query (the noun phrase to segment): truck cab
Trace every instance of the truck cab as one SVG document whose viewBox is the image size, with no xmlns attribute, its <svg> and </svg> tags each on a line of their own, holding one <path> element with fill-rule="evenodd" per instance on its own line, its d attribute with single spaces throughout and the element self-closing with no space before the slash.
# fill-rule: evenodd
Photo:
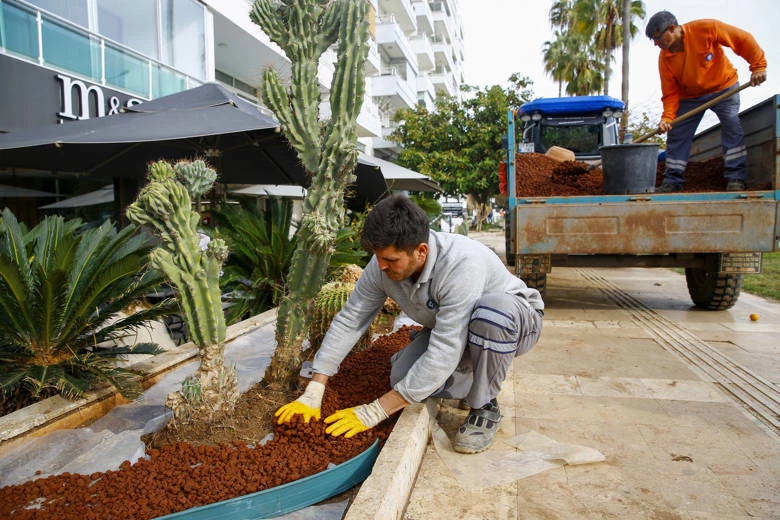
<svg viewBox="0 0 780 520">
<path fill-rule="evenodd" d="M 553 146 L 562 147 L 573 151 L 578 161 L 591 161 L 600 159 L 599 147 L 618 144 L 618 123 L 623 114 L 624 104 L 622 100 L 607 96 L 575 96 L 562 98 L 539 98 L 523 104 L 517 111 L 517 119 L 522 123 L 522 131 L 518 146 L 519 153 L 530 152 L 545 153 Z"/>
</svg>

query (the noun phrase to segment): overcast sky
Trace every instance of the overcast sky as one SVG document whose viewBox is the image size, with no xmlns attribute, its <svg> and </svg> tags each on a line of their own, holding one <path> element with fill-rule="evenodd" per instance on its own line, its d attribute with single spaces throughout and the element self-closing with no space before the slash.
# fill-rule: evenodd
<svg viewBox="0 0 780 520">
<path fill-rule="evenodd" d="M 557 96 L 558 86 L 544 73 L 542 57 L 543 42 L 553 39 L 553 34 L 549 24 L 549 10 L 553 0 L 459 0 L 464 28 L 465 46 L 465 79 L 468 84 L 482 87 L 497 84 L 506 87 L 508 77 L 515 72 L 529 77 L 534 81 L 533 89 L 535 97 Z M 661 112 L 660 87 L 657 65 L 658 50 L 644 34 L 645 25 L 654 12 L 666 9 L 674 13 L 680 23 L 701 18 L 715 18 L 751 32 L 766 53 L 768 64 L 768 79 L 763 85 L 746 89 L 741 94 L 743 110 L 780 92 L 780 39 L 780 2 L 776 0 L 645 0 L 646 18 L 634 23 L 641 29 L 631 43 L 629 69 L 630 73 L 629 102 L 635 113 L 648 112 L 656 121 Z M 613 66 L 613 76 L 609 90 L 609 94 L 620 99 L 622 53 L 618 49 Z M 739 57 L 731 53 L 729 57 L 738 70 L 740 83 L 746 82 L 750 76 L 747 64 Z M 703 126 L 709 126 L 714 118 L 709 111 Z"/>
</svg>

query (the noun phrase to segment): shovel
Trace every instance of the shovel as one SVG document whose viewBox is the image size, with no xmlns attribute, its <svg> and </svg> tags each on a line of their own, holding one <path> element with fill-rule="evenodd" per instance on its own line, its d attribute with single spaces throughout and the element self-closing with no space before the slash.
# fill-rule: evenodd
<svg viewBox="0 0 780 520">
<path fill-rule="evenodd" d="M 692 110 L 681 115 L 670 122 L 672 126 L 704 111 L 714 105 L 752 85 L 748 82 L 735 89 L 730 90 L 719 95 L 707 102 Z M 652 131 L 645 134 L 634 140 L 633 143 L 640 143 L 659 133 L 657 128 Z M 590 171 L 601 166 L 602 162 L 601 159 L 588 167 L 587 171 Z"/>
</svg>

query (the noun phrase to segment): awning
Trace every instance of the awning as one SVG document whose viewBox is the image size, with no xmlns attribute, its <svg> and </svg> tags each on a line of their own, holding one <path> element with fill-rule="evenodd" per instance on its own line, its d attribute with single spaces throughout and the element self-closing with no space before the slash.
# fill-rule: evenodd
<svg viewBox="0 0 780 520">
<path fill-rule="evenodd" d="M 306 191 L 302 186 L 292 185 L 280 185 L 259 184 L 252 185 L 238 189 L 229 190 L 230 193 L 236 195 L 247 195 L 265 197 L 283 197 L 301 199 L 305 197 Z"/>
<path fill-rule="evenodd" d="M 381 172 L 390 190 L 415 191 L 436 192 L 441 191 L 440 185 L 429 177 L 412 170 L 382 159 L 370 156 L 361 153 L 359 159 L 376 164 L 381 170 Z"/>
<path fill-rule="evenodd" d="M 54 197 L 60 196 L 58 194 L 42 191 L 23 188 L 14 186 L 0 185 L 0 198 L 31 198 Z"/>
<path fill-rule="evenodd" d="M 89 206 L 112 203 L 114 200 L 114 190 L 113 185 L 108 185 L 97 190 L 87 193 L 71 197 L 61 201 L 39 207 L 39 209 L 64 209 Z"/>
</svg>

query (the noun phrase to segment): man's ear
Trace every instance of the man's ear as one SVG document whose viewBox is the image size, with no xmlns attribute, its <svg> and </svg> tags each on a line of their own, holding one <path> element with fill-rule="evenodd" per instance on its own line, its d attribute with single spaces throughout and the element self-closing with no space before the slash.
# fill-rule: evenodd
<svg viewBox="0 0 780 520">
<path fill-rule="evenodd" d="M 428 253 L 429 249 L 428 244 L 426 243 L 421 243 L 417 245 L 414 252 L 418 260 L 419 260 L 426 257 Z"/>
</svg>

